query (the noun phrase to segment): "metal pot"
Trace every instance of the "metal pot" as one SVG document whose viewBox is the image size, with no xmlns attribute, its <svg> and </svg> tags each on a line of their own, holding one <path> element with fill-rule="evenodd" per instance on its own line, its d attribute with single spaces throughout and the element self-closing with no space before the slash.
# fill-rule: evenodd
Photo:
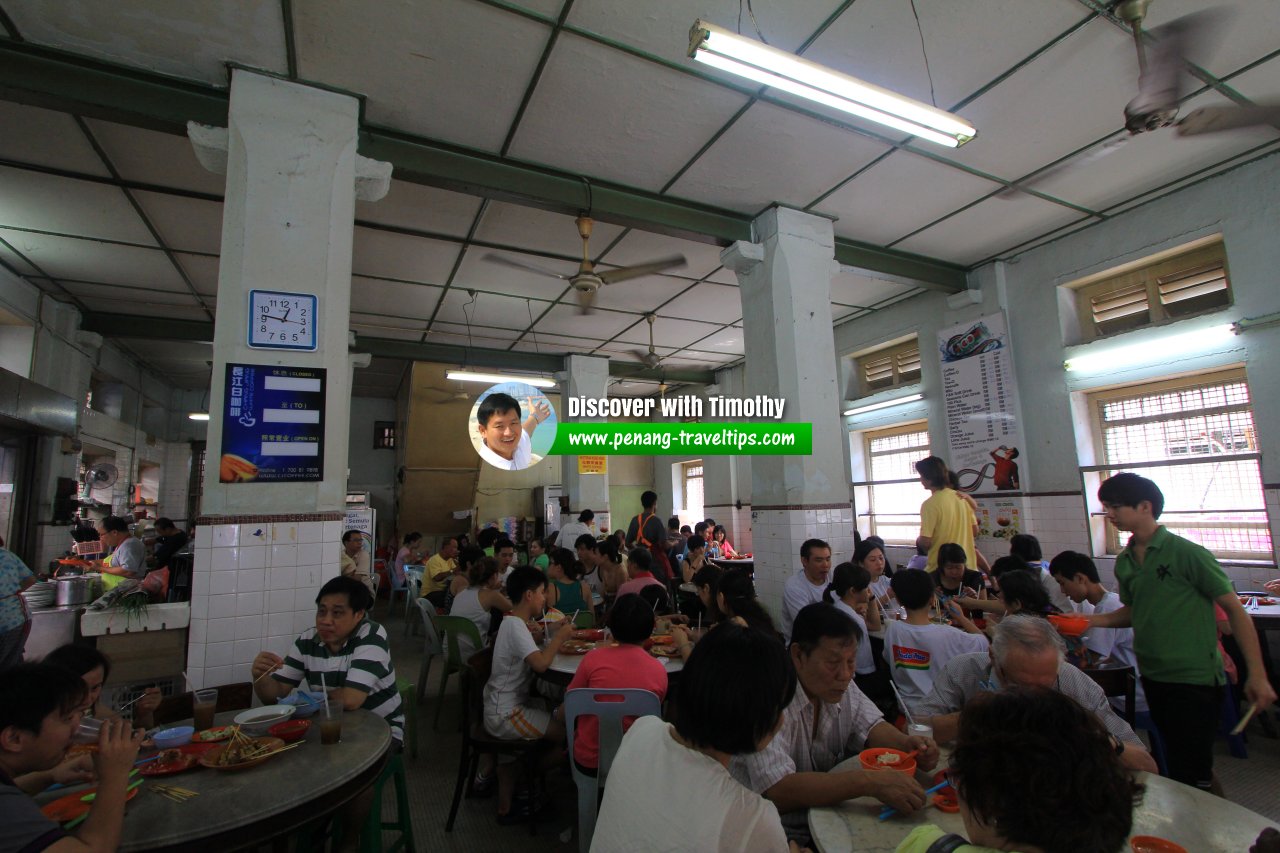
<svg viewBox="0 0 1280 853">
<path fill-rule="evenodd" d="M 91 600 L 91 593 L 90 582 L 88 578 L 77 576 L 57 577 L 54 582 L 56 586 L 55 606 L 67 606 L 85 604 Z"/>
</svg>

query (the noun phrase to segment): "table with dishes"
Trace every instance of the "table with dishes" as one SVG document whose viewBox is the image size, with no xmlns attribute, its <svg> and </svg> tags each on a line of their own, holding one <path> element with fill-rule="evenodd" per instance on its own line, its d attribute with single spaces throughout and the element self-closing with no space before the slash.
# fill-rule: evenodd
<svg viewBox="0 0 1280 853">
<path fill-rule="evenodd" d="M 270 729 L 279 738 L 258 738 L 245 727 L 235 736 L 233 722 L 247 712 L 227 712 L 216 715 L 213 729 L 196 733 L 189 743 L 168 747 L 150 762 L 151 751 L 140 753 L 127 806 L 119 851 L 226 851 L 255 846 L 293 832 L 349 801 L 378 778 L 392 741 L 389 725 L 380 717 L 363 709 L 343 713 L 339 742 L 322 745 L 320 720 L 285 720 Z M 86 810 L 79 805 L 80 798 L 93 790 L 91 786 L 78 786 L 45 793 L 36 798 L 50 817 L 67 822 Z M 249 745 L 257 757 L 220 767 L 219 758 L 232 744 Z M 164 748 L 166 732 L 192 724 L 187 720 L 155 734 L 157 745 Z M 258 708 L 252 713 L 263 714 L 269 709 Z"/>
<path fill-rule="evenodd" d="M 1273 825 L 1274 821 L 1236 804 L 1166 778 L 1141 772 L 1139 777 L 1146 787 L 1141 804 L 1135 807 L 1131 840 L 1143 836 L 1174 842 L 1192 853 L 1208 851 L 1247 851 L 1263 829 Z M 879 820 L 882 804 L 868 796 L 844 802 L 838 806 L 809 809 L 808 822 L 814 848 L 822 853 L 832 853 L 854 849 L 867 853 L 892 853 L 911 830 L 919 825 L 934 824 L 949 833 L 966 834 L 959 812 L 945 812 L 933 805 L 909 816 L 897 814 L 883 821 Z M 832 772 L 860 769 L 860 759 L 856 756 L 834 767 Z M 1174 849 L 1156 846 L 1144 847 L 1140 842 L 1135 850 L 1151 851 Z M 922 782 L 932 782 L 932 777 L 918 776 Z"/>
<path fill-rule="evenodd" d="M 544 679 L 560 685 L 568 685 L 577 671 L 586 653 L 599 646 L 613 641 L 606 639 L 604 630 L 575 630 L 573 639 L 566 641 L 561 650 L 554 658 L 548 670 L 542 674 Z M 673 646 L 669 635 L 655 635 L 649 645 L 650 654 L 663 663 L 669 679 L 683 670 L 684 662 Z"/>
</svg>

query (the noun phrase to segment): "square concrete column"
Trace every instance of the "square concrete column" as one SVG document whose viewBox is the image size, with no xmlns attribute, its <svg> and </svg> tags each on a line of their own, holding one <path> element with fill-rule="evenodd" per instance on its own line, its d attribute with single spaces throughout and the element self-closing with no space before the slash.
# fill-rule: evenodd
<svg viewBox="0 0 1280 853">
<path fill-rule="evenodd" d="M 765 393 L 785 398 L 784 422 L 812 422 L 813 452 L 811 456 L 751 456 L 752 534 L 757 592 L 763 602 L 776 614 L 780 612 L 783 584 L 799 567 L 799 546 L 808 538 L 822 538 L 831 545 L 835 562 L 852 557 L 853 533 L 849 478 L 840 413 L 840 401 L 830 301 L 830 281 L 838 268 L 834 260 L 834 235 L 831 220 L 787 208 L 773 207 L 754 221 L 756 243 L 737 242 L 723 251 L 721 260 L 737 274 L 742 294 L 746 351 L 744 395 Z"/>
<path fill-rule="evenodd" d="M 567 455 L 562 458 L 562 484 L 569 501 L 570 511 L 562 521 L 576 520 L 578 513 L 585 509 L 591 509 L 596 515 L 596 529 L 605 533 L 618 523 L 613 518 L 600 519 L 601 513 L 609 514 L 609 473 L 579 473 L 578 455 Z M 606 398 L 609 378 L 608 358 L 571 354 L 565 358 L 565 372 L 564 391 L 561 397 L 563 411 L 557 413 L 562 422 L 569 422 L 567 415 L 569 397 Z M 578 417 L 571 420 L 580 423 L 603 423 L 607 419 L 598 417 Z"/>
<path fill-rule="evenodd" d="M 750 457 L 708 455 L 703 457 L 704 481 L 704 517 L 710 517 L 726 527 L 728 539 L 739 552 L 750 552 L 752 540 L 750 517 L 751 510 L 750 487 Z M 748 396 L 743 384 L 743 370 L 729 370 L 717 372 L 715 386 L 708 386 L 707 393 L 728 398 L 740 398 Z"/>
</svg>

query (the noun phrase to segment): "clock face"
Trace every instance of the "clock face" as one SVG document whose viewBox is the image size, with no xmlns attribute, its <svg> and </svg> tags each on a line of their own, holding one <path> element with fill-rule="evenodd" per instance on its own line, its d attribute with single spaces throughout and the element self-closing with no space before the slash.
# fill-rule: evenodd
<svg viewBox="0 0 1280 853">
<path fill-rule="evenodd" d="M 248 334 L 248 346 L 255 348 L 289 349 L 315 351 L 316 343 L 317 297 L 313 294 L 252 290 L 249 299 Z"/>
</svg>

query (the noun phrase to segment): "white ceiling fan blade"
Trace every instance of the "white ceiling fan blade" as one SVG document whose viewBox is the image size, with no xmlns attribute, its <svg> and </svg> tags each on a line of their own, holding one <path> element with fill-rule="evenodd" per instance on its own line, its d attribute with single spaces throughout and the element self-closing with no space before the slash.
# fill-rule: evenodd
<svg viewBox="0 0 1280 853">
<path fill-rule="evenodd" d="M 1270 125 L 1280 129 L 1280 103 L 1271 105 L 1206 107 L 1195 110 L 1189 114 L 1176 125 L 1176 133 L 1180 136 L 1191 136 L 1257 125 Z"/>
<path fill-rule="evenodd" d="M 687 259 L 682 255 L 678 255 L 647 263 L 618 268 L 597 275 L 606 285 L 634 278 L 652 274 L 683 265 Z"/>
<path fill-rule="evenodd" d="M 1029 179 L 1012 185 L 996 195 L 998 199 L 1009 200 L 1019 197 L 1025 189 L 1035 186 L 1069 169 L 1081 168 L 1113 153 L 1128 144 L 1135 137 L 1126 134 L 1096 145 L 1078 155 L 1040 173 Z"/>
<path fill-rule="evenodd" d="M 520 261 L 513 260 L 504 256 L 491 253 L 487 253 L 482 257 L 486 261 L 562 280 L 567 280 L 571 277 Z"/>
</svg>

